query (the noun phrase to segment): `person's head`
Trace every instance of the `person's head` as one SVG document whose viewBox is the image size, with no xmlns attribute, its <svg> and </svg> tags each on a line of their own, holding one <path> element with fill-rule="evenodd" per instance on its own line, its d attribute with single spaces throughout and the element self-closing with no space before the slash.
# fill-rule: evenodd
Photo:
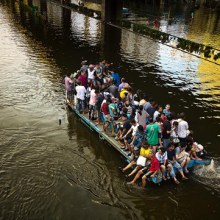
<svg viewBox="0 0 220 220">
<path fill-rule="evenodd" d="M 138 89 L 136 92 L 136 93 L 140 100 L 141 98 L 142 100 L 143 94 L 142 90 Z"/>
<path fill-rule="evenodd" d="M 170 115 L 168 115 L 167 118 L 168 121 L 171 121 L 172 120 L 172 116 Z"/>
<path fill-rule="evenodd" d="M 99 90 L 97 89 L 95 89 L 95 94 L 98 95 L 99 94 Z"/>
<path fill-rule="evenodd" d="M 128 106 L 130 105 L 130 101 L 128 100 L 125 101 L 125 106 L 129 107 Z"/>
<path fill-rule="evenodd" d="M 100 64 L 98 63 L 96 63 L 96 68 L 100 68 Z"/>
<path fill-rule="evenodd" d="M 115 85 L 117 84 L 117 81 L 113 79 L 112 84 Z"/>
<path fill-rule="evenodd" d="M 149 101 L 149 97 L 145 92 L 143 95 L 143 99 L 147 102 Z"/>
<path fill-rule="evenodd" d="M 170 105 L 168 103 L 165 107 L 166 111 L 169 111 L 170 109 Z"/>
<path fill-rule="evenodd" d="M 153 123 L 153 118 L 151 116 L 148 120 L 148 121 L 150 124 Z"/>
<path fill-rule="evenodd" d="M 157 111 L 161 113 L 163 110 L 161 105 L 158 105 L 156 109 Z"/>
<path fill-rule="evenodd" d="M 124 83 L 126 82 L 126 79 L 125 78 L 121 78 L 121 82 Z"/>
<path fill-rule="evenodd" d="M 80 82 L 79 79 L 77 84 L 80 85 L 82 84 L 81 81 Z"/>
<path fill-rule="evenodd" d="M 139 111 L 143 111 L 143 105 L 140 105 L 139 107 Z"/>
<path fill-rule="evenodd" d="M 157 116 L 156 118 L 156 122 L 159 123 L 161 122 L 160 116 Z"/>
<path fill-rule="evenodd" d="M 181 142 L 180 145 L 181 148 L 184 149 L 187 147 L 187 143 L 185 142 Z"/>
<path fill-rule="evenodd" d="M 161 113 L 160 117 L 163 121 L 166 117 L 164 113 Z"/>
<path fill-rule="evenodd" d="M 124 114 L 127 114 L 128 109 L 124 107 L 122 110 L 123 115 Z"/>
<path fill-rule="evenodd" d="M 167 147 L 169 151 L 171 151 L 175 149 L 175 147 L 173 143 L 169 143 Z"/>
<path fill-rule="evenodd" d="M 179 121 L 174 121 L 173 123 L 173 127 L 176 128 L 177 128 L 179 123 L 177 122 Z"/>
<path fill-rule="evenodd" d="M 138 128 L 139 133 L 140 132 L 144 132 L 144 129 L 142 125 L 139 125 Z"/>
<path fill-rule="evenodd" d="M 91 63 L 89 66 L 90 71 L 91 70 L 95 69 L 94 68 L 94 67 Z"/>
<path fill-rule="evenodd" d="M 166 148 L 162 147 L 160 149 L 159 147 L 159 151 L 158 149 L 159 154 L 163 155 L 166 151 Z"/>
<path fill-rule="evenodd" d="M 87 60 L 85 60 L 81 62 L 81 64 L 82 66 L 87 64 Z"/>
<path fill-rule="evenodd" d="M 151 146 L 147 143 L 144 143 L 142 146 L 143 148 L 147 149 Z"/>
<path fill-rule="evenodd" d="M 181 119 L 185 119 L 185 113 L 183 112 L 179 114 L 179 118 Z"/>
<path fill-rule="evenodd" d="M 135 119 L 131 119 L 130 121 L 131 125 L 136 125 L 136 123 Z"/>
<path fill-rule="evenodd" d="M 70 77 L 71 73 L 68 72 L 66 75 L 68 77 Z"/>
</svg>

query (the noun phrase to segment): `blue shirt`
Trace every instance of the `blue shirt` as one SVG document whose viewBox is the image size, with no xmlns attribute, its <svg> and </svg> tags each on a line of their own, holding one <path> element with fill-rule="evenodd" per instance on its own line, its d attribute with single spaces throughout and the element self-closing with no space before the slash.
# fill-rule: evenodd
<svg viewBox="0 0 220 220">
<path fill-rule="evenodd" d="M 120 77 L 118 73 L 112 72 L 112 76 L 113 78 L 116 82 L 116 83 L 117 88 L 120 84 Z"/>
</svg>

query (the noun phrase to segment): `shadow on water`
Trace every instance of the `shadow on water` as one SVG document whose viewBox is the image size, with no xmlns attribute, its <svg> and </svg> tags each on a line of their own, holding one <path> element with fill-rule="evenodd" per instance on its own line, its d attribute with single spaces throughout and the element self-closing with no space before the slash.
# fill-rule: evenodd
<svg viewBox="0 0 220 220">
<path fill-rule="evenodd" d="M 70 113 L 66 114 L 63 103 L 63 78 L 66 71 L 78 70 L 82 57 L 92 62 L 99 60 L 106 57 L 116 65 L 120 74 L 126 77 L 135 89 L 140 88 L 146 90 L 157 100 L 163 104 L 172 102 L 176 111 L 186 111 L 189 121 L 196 133 L 196 137 L 218 158 L 220 153 L 218 146 L 219 104 L 217 100 L 219 96 L 218 77 L 219 69 L 213 65 L 207 67 L 207 63 L 196 58 L 174 50 L 137 35 L 107 26 L 102 26 L 100 22 L 60 7 L 48 2 L 45 10 L 47 14 L 47 21 L 41 24 L 20 8 L 18 2 L 1 0 L 0 8 L 1 24 L 0 43 L 5 52 L 0 54 L 0 62 L 1 66 L 0 75 L 1 100 L 0 111 L 1 119 L 0 132 L 1 148 L 0 152 L 1 158 L 0 182 L 1 194 L 1 216 L 10 219 L 30 217 L 40 219 L 68 219 L 76 217 L 80 219 L 90 218 L 101 219 L 156 219 L 162 216 L 168 219 L 195 219 L 203 217 L 213 219 L 219 215 L 218 207 L 219 199 L 219 194 L 215 194 L 213 189 L 207 189 L 201 184 L 191 179 L 177 187 L 171 182 L 159 186 L 151 185 L 145 190 L 134 187 L 129 187 L 123 174 L 116 168 L 126 165 L 118 153 L 101 141 Z M 59 118 L 63 119 L 61 125 L 57 124 Z"/>
</svg>

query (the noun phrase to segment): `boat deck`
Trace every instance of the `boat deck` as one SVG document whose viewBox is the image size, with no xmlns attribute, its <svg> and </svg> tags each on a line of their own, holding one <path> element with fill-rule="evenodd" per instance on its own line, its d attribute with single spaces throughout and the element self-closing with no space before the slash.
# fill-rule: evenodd
<svg viewBox="0 0 220 220">
<path fill-rule="evenodd" d="M 125 151 L 121 149 L 121 145 L 112 137 L 106 134 L 103 130 L 103 125 L 96 125 L 93 121 L 89 120 L 88 115 L 89 114 L 83 114 L 79 113 L 79 112 L 76 107 L 72 106 L 69 103 L 68 105 L 80 119 L 82 123 L 83 123 L 92 130 L 98 133 L 100 139 L 104 140 L 110 144 L 113 147 L 125 158 L 127 162 L 130 162 L 131 160 L 129 156 L 128 157 L 128 152 Z"/>
</svg>

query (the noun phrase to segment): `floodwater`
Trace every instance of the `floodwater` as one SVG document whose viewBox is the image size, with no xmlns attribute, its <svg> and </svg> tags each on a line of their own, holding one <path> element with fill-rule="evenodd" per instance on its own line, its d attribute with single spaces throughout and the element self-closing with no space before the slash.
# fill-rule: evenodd
<svg viewBox="0 0 220 220">
<path fill-rule="evenodd" d="M 190 128 L 194 130 L 196 140 L 205 146 L 215 161 L 216 170 L 219 174 L 220 108 L 219 100 L 220 94 L 220 70 L 219 66 L 185 53 L 173 49 L 132 33 L 109 26 L 104 26 L 98 21 L 61 7 L 48 1 L 32 1 L 39 6 L 47 21 L 43 21 L 32 16 L 19 5 L 18 1 L 12 1 L 0 0 L 0 116 L 0 219 L 143 219 L 216 219 L 220 217 L 219 204 L 220 200 L 219 179 L 218 173 L 204 173 L 191 175 L 189 180 L 177 186 L 172 183 L 163 184 L 159 187 L 151 184 L 144 190 L 134 187 L 127 186 L 125 176 L 118 170 L 118 166 L 125 166 L 125 162 L 117 152 L 103 142 L 71 114 L 65 110 L 63 80 L 66 72 L 76 71 L 83 58 L 93 62 L 106 58 L 116 65 L 121 76 L 125 76 L 135 89 L 140 88 L 145 90 L 163 105 L 170 103 L 173 110 L 177 112 L 185 111 Z M 60 118 L 62 123 L 58 124 Z"/>
<path fill-rule="evenodd" d="M 136 19 L 140 21 L 144 24 L 149 24 L 147 25 L 153 26 L 153 21 L 157 18 L 160 24 L 159 29 L 164 32 L 196 42 L 211 46 L 216 49 L 220 50 L 220 15 L 219 11 L 214 10 L 204 6 L 205 0 L 200 0 L 195 2 L 200 2 L 199 7 L 194 8 L 193 4 L 186 4 L 187 1 L 180 1 L 176 4 L 166 4 L 162 5 L 158 4 L 150 4 L 149 1 L 140 1 L 131 0 L 127 1 L 124 1 L 124 6 L 130 10 L 131 14 L 130 19 Z"/>
</svg>

